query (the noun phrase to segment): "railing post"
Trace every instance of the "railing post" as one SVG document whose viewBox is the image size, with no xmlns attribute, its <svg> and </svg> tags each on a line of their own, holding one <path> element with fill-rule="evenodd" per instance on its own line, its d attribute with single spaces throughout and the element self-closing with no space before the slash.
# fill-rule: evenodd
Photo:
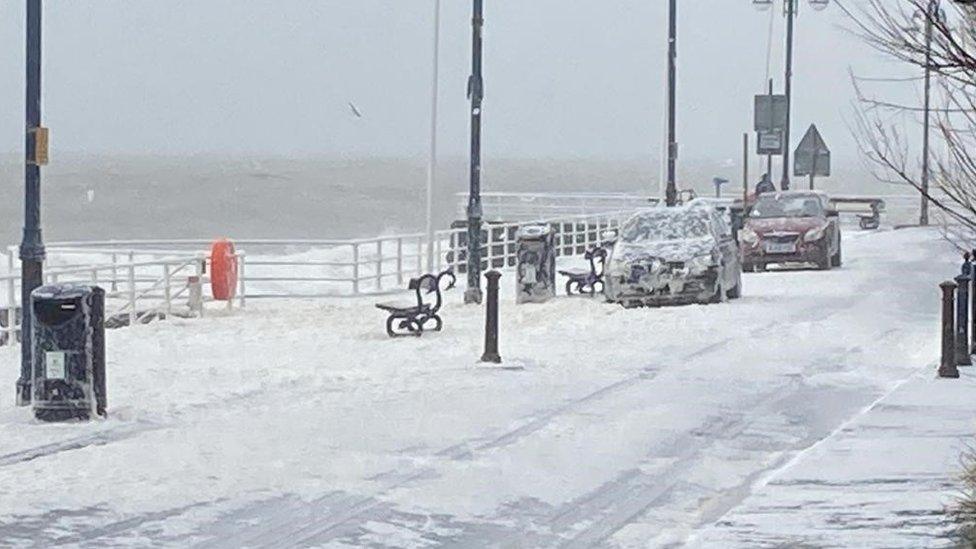
<svg viewBox="0 0 976 549">
<path fill-rule="evenodd" d="M 129 293 L 130 317 L 129 325 L 134 326 L 137 320 L 136 297 L 136 291 L 135 268 L 134 262 L 130 262 L 128 269 Z M 132 256 L 130 252 L 130 260 Z"/>
<path fill-rule="evenodd" d="M 970 308 L 969 296 L 970 278 L 968 274 L 962 274 L 956 277 L 957 291 L 955 345 L 955 357 L 957 366 L 968 366 L 972 365 L 970 354 L 969 331 L 969 320 L 968 315 Z"/>
<path fill-rule="evenodd" d="M 382 272 L 383 260 L 382 243 L 382 239 L 378 239 L 376 243 L 376 252 L 377 256 L 376 263 L 376 290 L 382 290 Z"/>
<path fill-rule="evenodd" d="M 118 259 L 117 254 L 113 252 L 111 255 L 112 261 L 112 271 L 111 292 L 116 293 L 118 290 L 118 283 L 117 285 L 118 275 L 117 267 Z"/>
<path fill-rule="evenodd" d="M 238 252 L 238 280 L 239 288 L 238 303 L 240 308 L 243 309 L 246 307 L 246 285 L 245 281 L 246 273 L 245 269 L 246 263 L 246 254 L 243 252 Z"/>
<path fill-rule="evenodd" d="M 170 267 L 168 263 L 164 263 L 163 266 L 164 288 L 163 286 L 164 294 L 164 304 L 167 315 L 170 315 L 172 311 L 171 292 L 171 286 Z"/>
<path fill-rule="evenodd" d="M 422 239 L 418 238 L 417 243 L 417 276 L 421 276 L 423 273 L 423 260 L 424 256 L 423 243 Z"/>
<path fill-rule="evenodd" d="M 397 285 L 402 287 L 403 283 L 403 238 L 398 236 L 397 241 L 397 251 L 396 255 L 397 275 Z"/>
<path fill-rule="evenodd" d="M 939 285 L 942 292 L 942 328 L 941 359 L 938 374 L 939 378 L 958 378 L 960 375 L 956 366 L 955 353 L 955 336 L 954 317 L 956 284 L 951 281 L 945 281 Z"/>
<path fill-rule="evenodd" d="M 495 233 L 494 228 L 491 224 L 487 224 L 486 229 L 486 238 L 485 240 L 487 249 L 484 253 L 480 254 L 485 263 L 487 269 L 494 269 L 493 262 L 494 239 Z"/>
<path fill-rule="evenodd" d="M 498 348 L 498 337 L 499 333 L 498 322 L 498 295 L 500 272 L 493 270 L 485 274 L 488 281 L 487 288 L 486 315 L 485 349 L 480 362 L 502 363 Z"/>
<path fill-rule="evenodd" d="M 436 258 L 435 263 L 438 272 L 444 271 L 442 248 L 442 239 L 435 234 L 435 248 Z"/>
<path fill-rule="evenodd" d="M 203 283 L 206 259 L 198 259 L 194 263 L 196 272 L 193 282 L 194 286 L 190 291 L 191 296 L 194 296 L 192 307 L 195 308 L 200 318 L 204 318 L 205 310 L 203 292 Z"/>
<path fill-rule="evenodd" d="M 16 290 L 15 263 L 14 259 L 15 254 L 12 250 L 8 250 L 7 259 L 8 268 L 7 272 L 9 277 L 7 281 L 7 302 L 12 312 L 17 308 L 16 298 L 17 293 Z M 13 321 L 8 325 L 12 328 L 14 325 Z"/>
<path fill-rule="evenodd" d="M 352 243 L 353 259 L 353 294 L 358 296 L 359 292 L 360 263 L 359 254 L 359 243 Z"/>
</svg>

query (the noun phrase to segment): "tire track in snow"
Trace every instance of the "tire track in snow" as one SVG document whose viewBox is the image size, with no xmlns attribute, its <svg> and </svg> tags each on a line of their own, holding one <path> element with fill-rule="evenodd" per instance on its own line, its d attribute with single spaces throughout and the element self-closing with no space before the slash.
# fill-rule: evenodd
<svg viewBox="0 0 976 549">
<path fill-rule="evenodd" d="M 713 418 L 698 429 L 682 437 L 672 446 L 680 449 L 677 459 L 663 471 L 651 475 L 642 473 L 639 469 L 629 470 L 593 492 L 568 505 L 566 509 L 554 515 L 546 525 L 554 539 L 540 544 L 568 548 L 593 547 L 605 542 L 617 532 L 643 515 L 658 502 L 669 495 L 684 479 L 676 474 L 688 467 L 708 448 L 742 434 L 755 422 L 789 407 L 799 396 L 800 382 L 793 378 L 790 389 L 784 396 L 782 388 L 772 392 L 737 420 L 729 421 L 725 418 Z M 832 437 L 889 395 L 908 380 L 921 374 L 914 372 L 865 406 L 858 407 L 853 415 L 841 421 L 840 425 L 804 438 L 778 450 L 784 454 L 766 466 L 751 473 L 732 491 L 751 486 L 755 481 L 764 482 L 797 461 L 803 455 Z M 898 330 L 890 329 L 881 333 L 880 340 L 886 340 L 898 335 Z M 502 547 L 518 547 L 524 540 L 517 538 L 501 543 Z M 727 514 L 737 501 L 725 502 L 726 509 L 720 516 Z M 747 490 L 740 494 L 738 502 L 749 494 Z M 810 365 L 823 362 L 815 359 Z"/>
<path fill-rule="evenodd" d="M 0 467 L 5 467 L 42 458 L 53 456 L 60 453 L 84 448 L 92 446 L 100 446 L 135 437 L 146 432 L 163 428 L 168 425 L 143 421 L 138 421 L 113 427 L 92 433 L 69 438 L 65 440 L 38 446 L 0 456 Z"/>
<path fill-rule="evenodd" d="M 369 496 L 343 496 L 341 504 L 334 508 L 330 506 L 324 518 L 303 523 L 294 519 L 293 510 L 276 513 L 274 517 L 266 517 L 261 526 L 242 532 L 238 530 L 236 536 L 204 543 L 199 547 L 233 547 L 250 546 L 274 548 L 294 547 L 311 542 L 320 543 L 335 539 L 345 530 L 352 528 L 354 519 L 361 519 L 371 511 L 379 510 L 384 504 L 377 497 L 416 481 L 436 475 L 436 469 L 426 468 L 415 472 L 405 473 L 395 471 L 375 477 L 383 484 Z M 537 415 L 519 427 L 486 441 L 481 437 L 462 442 L 435 453 L 435 457 L 453 460 L 472 459 L 477 453 L 509 446 L 545 428 L 556 418 L 572 413 L 589 404 L 604 399 L 640 383 L 652 381 L 660 370 L 645 366 L 640 372 Z M 749 331 L 754 335 L 762 334 L 785 323 L 817 322 L 856 305 L 852 300 L 842 300 L 835 309 L 819 304 L 768 322 Z M 726 337 L 705 345 L 670 362 L 680 364 L 719 351 L 740 338 Z M 313 508 L 324 505 L 334 497 L 329 496 L 312 503 Z M 270 521 L 274 526 L 267 528 Z"/>
<path fill-rule="evenodd" d="M 342 496 L 335 509 L 327 503 L 334 498 L 330 496 L 315 501 L 312 507 L 327 506 L 329 511 L 324 518 L 303 525 L 294 519 L 294 512 L 290 509 L 275 513 L 272 517 L 264 515 L 261 526 L 221 539 L 202 543 L 197 547 L 220 547 L 235 548 L 245 546 L 280 548 L 292 547 L 313 541 L 320 543 L 338 537 L 333 535 L 350 526 L 351 521 L 383 506 L 377 497 L 437 473 L 433 468 L 427 468 L 408 473 L 393 471 L 373 479 L 383 483 L 371 496 Z M 599 401 L 636 384 L 653 380 L 659 371 L 651 367 L 645 367 L 638 373 L 605 386 L 533 417 L 518 427 L 487 440 L 483 436 L 468 440 L 436 452 L 435 457 L 452 460 L 472 459 L 478 453 L 501 448 L 515 443 L 545 428 L 556 418 L 574 412 L 588 404 Z M 695 351 L 681 356 L 677 362 L 683 362 L 722 349 L 736 339 L 729 337 L 705 345 Z"/>
<path fill-rule="evenodd" d="M 578 549 L 592 547 L 604 542 L 619 530 L 639 517 L 670 493 L 676 485 L 685 481 L 678 473 L 687 468 L 709 448 L 741 434 L 748 429 L 753 422 L 766 416 L 778 409 L 780 404 L 792 399 L 800 383 L 793 379 L 792 389 L 785 397 L 781 390 L 769 394 L 745 414 L 738 414 L 736 418 L 724 416 L 714 417 L 699 428 L 679 438 L 672 446 L 679 450 L 675 460 L 664 471 L 652 474 L 646 474 L 637 469 L 629 471 L 580 500 L 572 503 L 567 508 L 553 517 L 547 526 L 555 537 L 554 544 L 569 549 Z"/>
<path fill-rule="evenodd" d="M 211 540 L 198 545 L 202 547 L 235 547 L 249 546 L 272 547 L 293 547 L 312 540 L 319 542 L 336 538 L 335 534 L 362 524 L 363 518 L 384 505 L 376 498 L 416 481 L 436 475 L 436 470 L 431 467 L 412 472 L 392 471 L 373 478 L 381 484 L 370 496 L 334 493 L 309 503 L 304 503 L 305 509 L 321 509 L 318 517 L 295 517 L 304 514 L 293 506 L 276 505 L 276 500 L 264 500 L 231 512 L 227 516 L 246 514 L 255 508 L 271 511 L 260 515 L 260 526 L 226 528 L 228 535 L 218 540 Z M 524 418 L 521 426 L 488 439 L 481 437 L 470 439 L 436 452 L 435 457 L 452 460 L 471 459 L 478 453 L 509 446 L 545 428 L 557 418 L 574 412 L 588 404 L 602 400 L 640 383 L 653 381 L 660 369 L 648 366 L 637 373 L 536 415 Z M 825 304 L 823 300 L 749 330 L 750 335 L 759 335 L 781 326 L 801 322 L 819 322 L 842 310 L 857 306 L 855 301 L 838 299 L 836 303 Z M 740 338 L 728 337 L 710 343 L 682 356 L 677 362 L 682 363 L 719 351 Z M 217 531 L 229 521 L 222 520 L 212 524 Z M 279 390 L 287 389 L 291 382 L 285 382 Z"/>
</svg>

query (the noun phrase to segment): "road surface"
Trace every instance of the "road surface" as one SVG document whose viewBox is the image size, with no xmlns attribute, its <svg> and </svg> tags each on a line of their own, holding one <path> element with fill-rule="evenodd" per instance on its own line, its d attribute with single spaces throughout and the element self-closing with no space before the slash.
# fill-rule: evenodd
<svg viewBox="0 0 976 549">
<path fill-rule="evenodd" d="M 708 306 L 628 310 L 596 300 L 560 298 L 544 305 L 514 306 L 511 273 L 503 276 L 501 367 L 479 366 L 484 311 L 462 305 L 458 290 L 446 304 L 444 332 L 390 341 L 383 331 L 384 316 L 366 299 L 305 303 L 261 303 L 242 312 L 112 331 L 108 337 L 110 419 L 83 425 L 41 425 L 12 403 L 17 349 L 1 349 L 0 431 L 0 540 L 11 545 L 262 547 L 663 547 L 710 543 L 700 534 L 734 512 L 765 481 L 900 384 L 932 366 L 937 355 L 938 283 L 957 270 L 955 254 L 935 231 L 909 230 L 846 234 L 844 268 L 828 272 L 798 271 L 746 274 L 742 300 Z M 750 545 L 742 536 L 713 546 Z"/>
</svg>

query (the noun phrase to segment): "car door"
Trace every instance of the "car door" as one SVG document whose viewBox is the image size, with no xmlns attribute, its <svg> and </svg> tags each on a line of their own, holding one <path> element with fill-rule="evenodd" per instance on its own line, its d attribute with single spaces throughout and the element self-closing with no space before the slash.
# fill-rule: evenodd
<svg viewBox="0 0 976 549">
<path fill-rule="evenodd" d="M 824 201 L 824 210 L 826 221 L 828 225 L 828 252 L 831 257 L 837 254 L 840 247 L 840 223 L 839 214 L 836 209 L 832 207 L 829 201 Z"/>
<path fill-rule="evenodd" d="M 739 249 L 732 235 L 730 226 L 724 219 L 721 213 L 716 210 L 712 216 L 712 225 L 716 240 L 719 246 L 722 257 L 723 270 L 722 274 L 725 287 L 728 288 L 735 285 L 737 278 L 737 270 L 741 268 L 739 258 Z"/>
</svg>

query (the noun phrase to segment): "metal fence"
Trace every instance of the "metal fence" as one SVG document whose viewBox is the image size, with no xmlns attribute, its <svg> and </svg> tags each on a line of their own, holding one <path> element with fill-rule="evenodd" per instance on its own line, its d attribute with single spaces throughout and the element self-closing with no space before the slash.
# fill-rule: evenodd
<svg viewBox="0 0 976 549">
<path fill-rule="evenodd" d="M 72 264 L 48 264 L 44 274 L 44 283 L 82 283 L 102 286 L 106 291 L 106 323 L 110 328 L 148 322 L 170 316 L 202 316 L 205 312 L 205 304 L 211 300 L 206 297 L 208 262 L 207 254 L 133 250 L 123 251 L 114 249 L 93 247 L 77 248 L 52 246 L 47 253 L 59 263 L 79 257 L 83 260 Z M 0 308 L 0 344 L 18 341 L 22 306 L 20 300 L 21 284 L 16 246 L 6 249 L 6 273 L 0 276 L 0 284 L 4 289 L 4 299 Z M 242 308 L 245 304 L 245 294 L 240 290 L 236 301 Z M 236 258 L 240 269 L 246 258 L 239 253 Z M 233 306 L 233 302 L 227 302 L 226 306 Z"/>
<path fill-rule="evenodd" d="M 344 240 L 292 239 L 235 239 L 239 280 L 236 301 L 243 309 L 248 299 L 351 297 L 403 291 L 408 280 L 423 273 L 426 265 L 426 235 L 419 233 Z M 117 326 L 149 321 L 169 315 L 202 316 L 207 301 L 210 240 L 189 239 L 185 240 L 138 240 L 52 243 L 48 248 L 45 282 L 76 282 L 98 284 L 107 289 L 107 320 Z M 516 264 L 516 232 L 527 224 L 549 224 L 557 231 L 557 255 L 579 255 L 600 242 L 603 230 L 619 226 L 634 210 L 510 223 L 487 223 L 482 234 L 483 266 L 497 268 Z M 18 330 L 17 312 L 20 307 L 20 281 L 16 246 L 6 250 L 6 274 L 0 273 L 0 287 L 5 288 L 5 303 L 0 300 L 0 344 Z M 463 272 L 466 260 L 466 228 L 460 227 L 435 232 L 435 269 Z"/>
</svg>

